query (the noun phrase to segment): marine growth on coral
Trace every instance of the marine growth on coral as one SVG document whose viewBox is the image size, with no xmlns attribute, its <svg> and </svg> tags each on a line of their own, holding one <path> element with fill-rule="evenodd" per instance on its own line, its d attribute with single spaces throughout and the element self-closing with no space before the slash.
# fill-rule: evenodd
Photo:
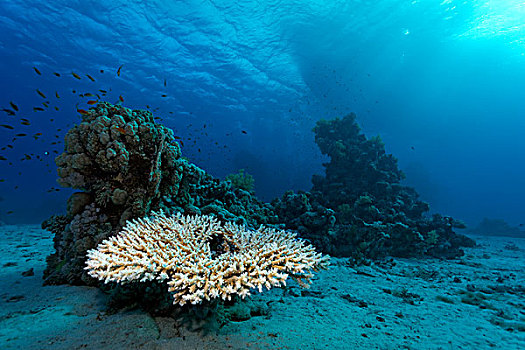
<svg viewBox="0 0 525 350">
<path fill-rule="evenodd" d="M 87 269 L 90 276 L 108 282 L 157 281 L 166 281 L 174 298 L 174 303 L 181 305 L 188 303 L 197 304 L 217 298 L 228 300 L 237 295 L 243 298 L 250 294 L 251 289 L 263 290 L 286 285 L 287 278 L 292 277 L 304 286 L 308 284 L 315 270 L 327 267 L 328 257 L 316 252 L 314 248 L 303 240 L 296 237 L 294 233 L 262 227 L 256 230 L 249 230 L 233 223 L 222 224 L 211 216 L 186 216 L 179 214 L 172 216 L 166 216 L 162 213 L 154 213 L 152 217 L 130 221 L 119 234 L 104 241 L 95 249 L 88 251 Z"/>
</svg>

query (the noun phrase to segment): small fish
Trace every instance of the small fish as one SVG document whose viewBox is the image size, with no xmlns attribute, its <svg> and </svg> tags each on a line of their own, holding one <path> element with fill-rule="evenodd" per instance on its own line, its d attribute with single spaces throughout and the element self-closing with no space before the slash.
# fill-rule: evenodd
<svg viewBox="0 0 525 350">
<path fill-rule="evenodd" d="M 167 85 L 166 79 L 164 79 L 164 87 L 168 86 Z"/>
<path fill-rule="evenodd" d="M 415 150 L 415 147 L 413 146 L 410 147 L 412 148 L 410 149 Z"/>
<path fill-rule="evenodd" d="M 244 130 L 240 131 L 244 134 L 246 134 L 248 133 Z"/>
<path fill-rule="evenodd" d="M 91 101 L 87 101 L 88 106 L 89 105 L 93 105 L 97 103 L 99 101 L 93 100 L 89 100 Z"/>
<path fill-rule="evenodd" d="M 54 106 L 56 107 L 53 108 L 57 111 L 59 111 L 59 107 Z"/>
<path fill-rule="evenodd" d="M 12 110 L 5 108 L 1 110 L 5 112 L 10 116 L 14 116 L 15 114 L 16 113 Z"/>
<path fill-rule="evenodd" d="M 91 93 L 87 92 L 88 93 L 84 93 L 84 97 L 91 97 L 95 96 Z"/>
<path fill-rule="evenodd" d="M 100 69 L 100 73 L 104 73 L 104 70 L 102 69 Z"/>
<path fill-rule="evenodd" d="M 79 75 L 74 72 L 70 73 L 77 79 L 80 80 L 81 78 Z"/>
<path fill-rule="evenodd" d="M 91 76 L 88 74 L 85 75 L 93 82 L 95 82 L 95 79 Z"/>
<path fill-rule="evenodd" d="M 174 139 L 179 140 L 182 138 L 178 136 L 174 136 Z"/>
<path fill-rule="evenodd" d="M 108 92 L 106 90 L 100 89 L 99 90 L 100 92 L 105 94 Z"/>
<path fill-rule="evenodd" d="M 3 161 L 7 160 L 7 158 L 3 156 L 0 156 L 0 160 L 5 160 Z"/>
<path fill-rule="evenodd" d="M 5 182 L 5 179 L 0 179 L 0 182 Z"/>
<path fill-rule="evenodd" d="M 126 132 L 124 128 L 120 127 L 115 127 L 114 129 L 122 134 L 126 134 Z"/>
<path fill-rule="evenodd" d="M 15 136 L 20 137 L 27 136 L 27 134 L 23 133 L 18 133 L 20 134 L 16 134 Z"/>
<path fill-rule="evenodd" d="M 43 93 L 38 89 L 36 89 L 36 91 L 41 97 L 46 99 L 47 98 L 45 94 Z"/>
<path fill-rule="evenodd" d="M 30 124 L 30 122 L 28 121 L 21 121 L 21 124 L 24 125 L 29 126 Z"/>
<path fill-rule="evenodd" d="M 30 155 L 26 154 L 24 154 L 24 158 L 21 160 L 31 160 L 32 159 Z"/>
<path fill-rule="evenodd" d="M 9 144 L 6 146 L 11 149 L 13 149 L 14 146 Z"/>
<path fill-rule="evenodd" d="M 54 75 L 58 77 L 62 76 L 59 74 L 60 73 L 54 72 Z"/>
<path fill-rule="evenodd" d="M 75 94 L 76 94 L 76 90 L 72 90 L 72 93 Z"/>
<path fill-rule="evenodd" d="M 120 102 L 124 102 L 124 99 L 120 94 L 119 98 Z"/>
<path fill-rule="evenodd" d="M 167 97 L 167 94 L 162 94 L 161 97 Z"/>
<path fill-rule="evenodd" d="M 12 210 L 8 211 L 7 210 L 6 214 L 9 215 L 14 213 L 14 211 Z"/>
<path fill-rule="evenodd" d="M 121 68 L 124 66 L 122 65 L 118 68 L 117 72 L 117 76 L 119 76 L 120 78 Z"/>
<path fill-rule="evenodd" d="M 19 109 L 17 105 L 11 101 L 10 100 L 10 104 L 12 108 L 16 111 L 19 111 Z"/>
<path fill-rule="evenodd" d="M 40 107 L 34 107 L 33 110 L 36 111 L 44 111 L 44 109 Z"/>
<path fill-rule="evenodd" d="M 45 102 L 41 104 L 47 108 L 49 107 L 49 104 L 46 102 Z"/>
<path fill-rule="evenodd" d="M 82 109 L 77 109 L 77 112 L 83 115 L 87 115 L 88 113 L 86 110 Z"/>
<path fill-rule="evenodd" d="M 9 125 L 4 124 L 0 124 L 0 127 L 3 127 L 7 129 L 11 129 L 11 130 L 15 128 Z"/>
<path fill-rule="evenodd" d="M 41 72 L 37 69 L 39 68 L 33 67 L 34 71 L 39 75 L 41 75 Z"/>
<path fill-rule="evenodd" d="M 57 91 L 55 93 L 56 98 L 60 98 L 60 97 Z"/>
</svg>

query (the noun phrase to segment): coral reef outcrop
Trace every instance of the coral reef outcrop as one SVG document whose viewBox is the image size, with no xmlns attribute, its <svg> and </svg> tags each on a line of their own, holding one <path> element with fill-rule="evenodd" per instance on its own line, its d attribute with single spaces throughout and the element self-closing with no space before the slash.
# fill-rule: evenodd
<svg viewBox="0 0 525 350">
<path fill-rule="evenodd" d="M 176 303 L 182 306 L 187 303 L 197 304 L 217 298 L 230 301 L 234 296 L 246 297 L 254 289 L 262 290 L 286 285 L 286 280 L 289 276 L 297 280 L 302 285 L 309 283 L 313 271 L 327 266 L 328 258 L 316 252 L 312 246 L 297 238 L 295 233 L 261 227 L 256 230 L 250 230 L 230 222 L 222 224 L 213 217 L 200 215 L 186 216 L 179 214 L 168 217 L 161 213 L 153 213 L 153 217 L 130 221 L 118 235 L 106 239 L 95 249 L 88 251 L 87 269 L 90 276 L 108 282 L 124 283 L 137 281 L 141 282 L 154 280 L 167 283 Z"/>
<path fill-rule="evenodd" d="M 101 102 L 84 114 L 81 123 L 69 130 L 66 136 L 64 152 L 55 159 L 58 167 L 59 184 L 79 190 L 68 199 L 67 214 L 50 217 L 41 226 L 55 233 L 54 242 L 55 252 L 47 258 L 47 266 L 44 275 L 46 284 L 92 284 L 96 282 L 83 270 L 87 251 L 118 232 L 128 220 L 143 217 L 152 211 L 162 210 L 168 213 L 181 212 L 187 214 L 215 215 L 221 220 L 257 227 L 261 224 L 275 224 L 277 219 L 269 205 L 261 203 L 245 190 L 235 188 L 229 183 L 214 178 L 182 157 L 180 148 L 171 130 L 157 123 L 150 111 L 134 110 L 118 105 Z"/>
<path fill-rule="evenodd" d="M 415 190 L 400 183 L 405 175 L 398 169 L 396 157 L 385 152 L 384 144 L 378 136 L 367 139 L 358 126 L 354 113 L 341 118 L 319 121 L 314 129 L 316 142 L 322 153 L 328 156 L 330 160 L 324 164 L 325 176 L 314 175 L 312 179 L 313 185 L 311 192 L 286 192 L 282 197 L 272 202 L 281 222 L 285 223 L 287 228 L 299 231 L 302 237 L 307 238 L 323 251 L 336 256 L 351 256 L 355 258 L 376 258 L 388 255 L 404 257 L 426 255 L 444 257 L 454 257 L 462 254 L 460 246 L 470 246 L 475 243 L 465 236 L 455 233 L 453 229 L 463 227 L 462 223 L 449 217 L 436 214 L 430 217 L 424 215 L 429 209 L 429 205 L 419 199 Z"/>
</svg>

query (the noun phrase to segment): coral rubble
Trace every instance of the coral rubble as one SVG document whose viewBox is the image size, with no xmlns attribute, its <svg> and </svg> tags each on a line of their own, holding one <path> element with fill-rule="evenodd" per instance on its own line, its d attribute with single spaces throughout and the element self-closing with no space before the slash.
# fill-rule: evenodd
<svg viewBox="0 0 525 350">
<path fill-rule="evenodd" d="M 319 121 L 314 129 L 316 142 L 323 154 L 328 155 L 330 161 L 325 164 L 325 176 L 314 175 L 312 192 L 286 192 L 282 197 L 272 202 L 281 222 L 285 222 L 287 228 L 297 230 L 326 253 L 341 256 L 351 256 L 355 258 L 374 258 L 391 255 L 404 257 L 426 255 L 445 257 L 454 257 L 462 254 L 460 246 L 470 246 L 475 243 L 465 236 L 457 234 L 452 229 L 464 226 L 452 218 L 436 214 L 429 218 L 423 214 L 429 210 L 428 204 L 419 200 L 415 190 L 400 183 L 404 176 L 397 166 L 397 159 L 384 151 L 384 145 L 379 137 L 367 139 L 355 121 L 355 114 L 350 114 L 341 119 Z"/>
<path fill-rule="evenodd" d="M 128 220 L 143 217 L 152 211 L 162 210 L 168 213 L 182 212 L 186 214 L 216 215 L 220 220 L 246 224 L 252 227 L 276 223 L 276 218 L 270 206 L 260 202 L 248 192 L 234 187 L 229 183 L 216 179 L 182 157 L 180 148 L 174 137 L 173 131 L 155 122 L 151 111 L 135 110 L 103 102 L 90 109 L 82 118 L 82 122 L 68 131 L 65 140 L 65 151 L 56 158 L 60 185 L 80 190 L 68 199 L 67 214 L 50 217 L 41 226 L 55 233 L 54 242 L 55 252 L 47 258 L 47 268 L 44 274 L 46 284 L 66 283 L 81 284 L 96 282 L 83 269 L 87 251 L 96 247 L 99 243 L 118 232 Z"/>
<path fill-rule="evenodd" d="M 310 271 L 326 267 L 327 257 L 315 252 L 312 246 L 299 239 L 293 233 L 262 227 L 257 230 L 247 230 L 243 227 L 232 223 L 222 224 L 211 216 L 184 216 L 180 214 L 168 217 L 163 214 L 154 214 L 152 218 L 141 219 L 130 221 L 119 234 L 103 241 L 97 248 L 88 252 L 87 269 L 90 276 L 109 282 L 152 281 L 168 281 L 169 291 L 174 293 L 174 303 L 181 305 L 188 303 L 197 304 L 217 298 L 228 300 L 237 295 L 243 298 L 250 294 L 250 290 L 283 286 L 289 276 L 304 284 L 309 282 L 312 275 Z"/>
</svg>

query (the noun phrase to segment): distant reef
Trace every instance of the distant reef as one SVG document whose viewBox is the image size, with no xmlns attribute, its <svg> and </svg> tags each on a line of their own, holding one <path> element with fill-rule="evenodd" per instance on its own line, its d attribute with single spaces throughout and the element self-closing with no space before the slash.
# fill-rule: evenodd
<svg viewBox="0 0 525 350">
<path fill-rule="evenodd" d="M 259 201 L 253 194 L 253 179 L 242 171 L 225 181 L 214 178 L 183 157 L 172 130 L 156 123 L 151 112 L 131 109 L 107 103 L 100 103 L 82 116 L 82 121 L 67 132 L 64 152 L 56 158 L 60 185 L 78 190 L 68 200 L 66 214 L 53 216 L 42 223 L 42 227 L 54 233 L 54 253 L 48 256 L 44 276 L 46 284 L 98 284 L 85 271 L 86 253 L 107 238 L 116 235 L 129 220 L 146 216 L 152 212 L 161 210 L 167 214 L 213 214 L 220 221 L 246 225 L 252 229 L 261 225 L 298 231 L 302 237 L 308 239 L 319 249 L 328 254 L 351 257 L 357 262 L 363 259 L 380 258 L 389 255 L 406 257 L 429 256 L 450 258 L 462 255 L 460 247 L 475 245 L 474 241 L 453 231 L 463 225 L 452 218 L 435 214 L 429 218 L 423 214 L 429 210 L 429 205 L 419 200 L 415 190 L 400 184 L 403 175 L 397 166 L 397 160 L 391 155 L 385 153 L 384 145 L 379 137 L 368 139 L 362 134 L 353 114 L 340 119 L 319 121 L 314 129 L 318 146 L 331 159 L 325 166 L 325 176 L 313 176 L 313 189 L 309 192 L 288 192 L 270 204 Z"/>
<path fill-rule="evenodd" d="M 477 235 L 488 236 L 497 236 L 514 237 L 518 237 L 525 238 L 525 231 L 520 229 L 519 227 L 509 225 L 509 224 L 502 219 L 494 219 L 484 218 L 476 227 L 468 230 L 468 233 Z"/>
<path fill-rule="evenodd" d="M 324 164 L 326 174 L 312 176 L 313 187 L 310 192 L 287 192 L 279 199 L 274 200 L 272 204 L 281 222 L 285 223 L 287 228 L 297 231 L 324 252 L 336 256 L 351 256 L 358 262 L 363 259 L 380 258 L 385 256 L 410 257 L 427 256 L 453 258 L 464 254 L 460 247 L 476 245 L 473 240 L 465 236 L 454 232 L 454 228 L 465 228 L 464 224 L 450 217 L 436 214 L 430 217 L 424 215 L 429 209 L 429 205 L 418 199 L 418 194 L 414 189 L 400 184 L 405 175 L 398 169 L 396 157 L 385 152 L 384 144 L 379 136 L 367 139 L 356 122 L 356 114 L 350 114 L 342 118 L 318 121 L 314 129 L 316 142 L 322 153 L 329 157 L 329 162 Z"/>
</svg>

